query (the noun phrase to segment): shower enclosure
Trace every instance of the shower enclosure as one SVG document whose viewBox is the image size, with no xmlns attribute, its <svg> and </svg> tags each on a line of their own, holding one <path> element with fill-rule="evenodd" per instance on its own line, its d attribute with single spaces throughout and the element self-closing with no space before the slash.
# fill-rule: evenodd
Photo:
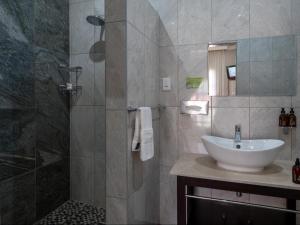
<svg viewBox="0 0 300 225">
<path fill-rule="evenodd" d="M 77 215 L 82 220 L 91 219 L 91 223 L 96 224 L 104 222 L 105 217 L 105 75 L 104 0 L 86 0 L 82 1 L 56 0 L 0 0 L 0 221 L 0 225 L 17 224 L 68 224 Z"/>
</svg>

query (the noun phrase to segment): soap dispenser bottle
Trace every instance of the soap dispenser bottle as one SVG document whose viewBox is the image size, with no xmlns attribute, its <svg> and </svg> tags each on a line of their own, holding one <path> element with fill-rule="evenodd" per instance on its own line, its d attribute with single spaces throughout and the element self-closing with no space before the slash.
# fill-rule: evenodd
<svg viewBox="0 0 300 225">
<path fill-rule="evenodd" d="M 287 116 L 284 108 L 282 108 L 281 113 L 279 117 L 279 126 L 282 127 L 287 127 L 288 125 Z"/>
<path fill-rule="evenodd" d="M 292 178 L 294 183 L 299 184 L 300 184 L 300 162 L 299 158 L 297 158 L 295 164 L 292 169 Z"/>
<path fill-rule="evenodd" d="M 294 110 L 295 109 L 291 108 L 289 116 L 289 126 L 292 127 L 296 127 L 297 121 L 296 122 L 296 117 L 294 111 Z"/>
</svg>

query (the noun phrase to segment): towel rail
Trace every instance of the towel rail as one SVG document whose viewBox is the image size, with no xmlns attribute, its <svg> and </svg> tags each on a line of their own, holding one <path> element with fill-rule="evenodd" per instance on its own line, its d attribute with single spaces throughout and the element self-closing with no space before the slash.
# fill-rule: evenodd
<svg viewBox="0 0 300 225">
<path fill-rule="evenodd" d="M 129 113 L 131 112 L 135 112 L 139 109 L 136 107 L 129 106 L 128 105 L 127 110 Z M 151 107 L 152 110 L 159 109 L 157 110 L 165 109 L 165 106 L 158 105 L 157 107 Z"/>
</svg>

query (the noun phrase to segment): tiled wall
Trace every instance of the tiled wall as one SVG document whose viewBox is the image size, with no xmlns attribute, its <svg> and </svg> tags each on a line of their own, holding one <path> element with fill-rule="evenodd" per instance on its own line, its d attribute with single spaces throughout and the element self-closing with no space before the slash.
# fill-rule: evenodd
<svg viewBox="0 0 300 225">
<path fill-rule="evenodd" d="M 1 133 L 0 162 L 0 215 L 2 224 L 30 224 L 69 199 L 69 117 L 68 98 L 59 92 L 58 85 L 68 79 L 68 75 L 58 69 L 58 64 L 68 64 L 69 60 L 68 21 L 68 1 L 44 1 L 12 0 L 14 1 L 0 1 L 0 27 L 1 31 L 0 44 L 1 51 L 0 56 L 1 65 L 0 70 L 1 77 L 0 94 Z"/>
<path fill-rule="evenodd" d="M 106 181 L 105 168 L 105 74 L 105 61 L 104 57 L 105 51 L 104 47 L 105 43 L 104 38 L 100 41 L 100 34 L 101 28 L 89 24 L 86 19 L 88 15 L 104 16 L 104 0 L 70 0 L 70 66 L 80 66 L 83 68 L 77 84 L 82 86 L 82 91 L 71 98 L 71 122 L 70 127 L 71 133 L 70 146 L 71 156 L 70 161 L 71 183 L 71 199 L 91 204 L 101 208 L 105 208 L 105 185 Z M 70 78 L 74 80 L 74 75 Z"/>
<path fill-rule="evenodd" d="M 154 158 L 143 163 L 139 158 L 139 153 L 131 153 L 131 145 L 134 131 L 135 113 L 130 113 L 128 117 L 127 133 L 128 141 L 127 159 L 128 171 L 128 224 L 159 224 L 159 199 L 160 195 L 159 186 L 159 110 L 159 42 L 159 18 L 158 14 L 154 9 L 148 0 L 127 0 L 127 104 L 134 107 L 145 106 L 152 107 L 153 117 L 154 144 L 155 152 Z"/>
<path fill-rule="evenodd" d="M 161 198 L 160 202 L 161 212 L 161 224 L 176 223 L 176 178 L 169 175 L 170 168 L 182 152 L 205 152 L 201 142 L 201 135 L 210 134 L 227 137 L 232 137 L 234 133 L 234 124 L 242 124 L 242 138 L 282 138 L 286 143 L 284 150 L 280 155 L 280 159 L 295 159 L 299 154 L 299 134 L 297 128 L 285 136 L 277 125 L 280 107 L 288 107 L 294 106 L 299 119 L 300 114 L 300 70 L 298 58 L 298 95 L 293 97 L 214 97 L 202 96 L 202 93 L 185 89 L 185 76 L 192 74 L 200 74 L 205 76 L 207 72 L 207 42 L 215 42 L 245 38 L 261 37 L 296 34 L 300 35 L 300 24 L 298 13 L 300 9 L 300 2 L 296 0 L 231 0 L 227 1 L 219 0 L 167 0 L 163 1 L 153 0 L 156 9 L 160 16 L 160 77 L 171 77 L 173 89 L 169 92 L 160 92 L 160 103 L 168 108 L 161 112 L 160 129 L 160 159 L 161 177 L 160 184 Z M 209 115 L 205 116 L 188 116 L 180 114 L 180 101 L 190 99 L 208 99 L 210 104 Z M 298 35 L 298 56 L 300 53 L 300 37 Z"/>
<path fill-rule="evenodd" d="M 159 19 L 158 15 L 151 5 L 148 0 L 112 0 L 106 2 L 107 31 L 106 36 L 107 41 L 106 62 L 106 81 L 107 147 L 107 223 L 122 224 L 127 223 L 131 224 L 144 223 L 159 224 L 159 119 L 159 46 L 158 42 L 159 34 Z M 131 142 L 133 134 L 135 112 L 127 113 L 127 106 L 137 107 L 142 106 L 148 106 L 153 108 L 153 122 L 155 149 L 155 157 L 147 162 L 142 162 L 139 158 L 139 153 L 131 153 Z"/>
</svg>

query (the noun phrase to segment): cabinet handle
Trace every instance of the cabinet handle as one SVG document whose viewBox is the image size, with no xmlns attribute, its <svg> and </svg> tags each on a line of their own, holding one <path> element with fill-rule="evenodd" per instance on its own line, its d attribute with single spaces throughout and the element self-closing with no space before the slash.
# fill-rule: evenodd
<svg viewBox="0 0 300 225">
<path fill-rule="evenodd" d="M 242 197 L 242 192 L 236 192 L 236 196 L 238 197 Z"/>
<path fill-rule="evenodd" d="M 222 213 L 221 217 L 224 222 L 226 222 L 227 218 L 227 217 L 226 213 Z"/>
</svg>

